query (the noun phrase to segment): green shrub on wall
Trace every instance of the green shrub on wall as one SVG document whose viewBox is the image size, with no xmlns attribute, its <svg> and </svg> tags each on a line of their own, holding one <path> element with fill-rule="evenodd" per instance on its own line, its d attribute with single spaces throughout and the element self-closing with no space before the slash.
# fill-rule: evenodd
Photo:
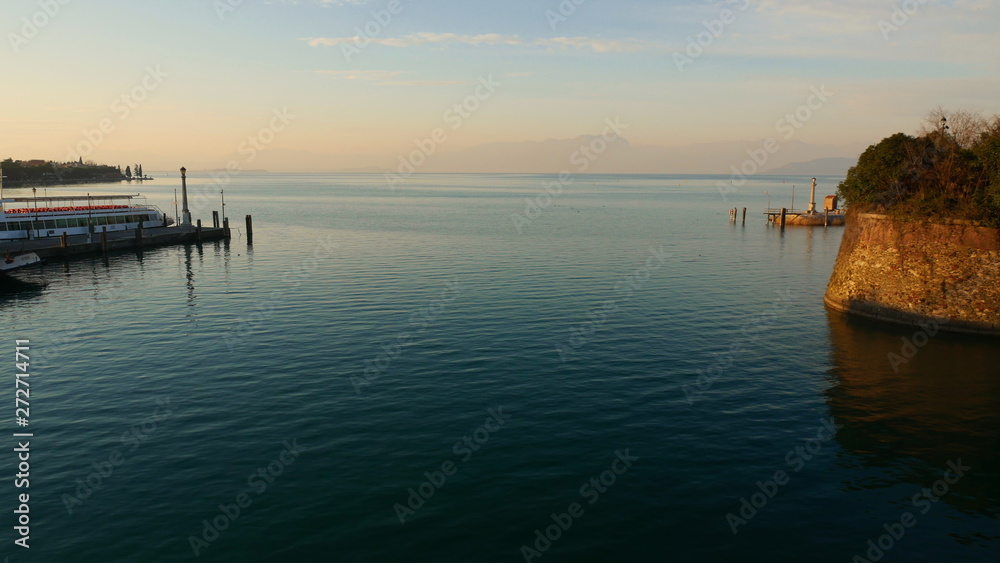
<svg viewBox="0 0 1000 563">
<path fill-rule="evenodd" d="M 1000 116 L 989 121 L 967 112 L 959 112 L 957 121 L 961 127 L 954 131 L 945 127 L 945 120 L 936 129 L 928 127 L 918 136 L 897 133 L 868 148 L 838 187 L 839 195 L 846 203 L 860 208 L 897 215 L 916 215 L 927 217 L 972 220 L 991 226 L 1000 226 Z"/>
</svg>

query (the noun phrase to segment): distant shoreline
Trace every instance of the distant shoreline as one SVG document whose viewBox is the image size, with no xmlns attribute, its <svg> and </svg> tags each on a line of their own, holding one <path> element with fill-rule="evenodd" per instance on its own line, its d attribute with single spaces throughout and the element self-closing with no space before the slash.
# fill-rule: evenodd
<svg viewBox="0 0 1000 563">
<path fill-rule="evenodd" d="M 19 188 L 39 186 L 53 187 L 56 186 L 67 186 L 81 184 L 110 183 L 122 183 L 125 179 L 103 178 L 94 178 L 90 179 L 64 180 L 59 179 L 47 180 L 4 181 L 3 188 Z"/>
</svg>

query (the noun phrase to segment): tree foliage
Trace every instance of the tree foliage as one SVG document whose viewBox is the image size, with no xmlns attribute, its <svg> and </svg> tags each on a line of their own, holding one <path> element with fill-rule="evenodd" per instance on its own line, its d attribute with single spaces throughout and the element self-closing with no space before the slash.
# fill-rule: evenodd
<svg viewBox="0 0 1000 563">
<path fill-rule="evenodd" d="M 83 166 L 71 166 L 50 162 L 34 163 L 30 161 L 16 161 L 9 158 L 0 163 L 0 168 L 7 184 L 11 186 L 26 185 L 58 184 L 64 182 L 71 182 L 109 180 L 121 180 L 121 175 L 117 168 L 111 166 L 91 164 Z"/>
<path fill-rule="evenodd" d="M 1000 226 L 1000 116 L 989 121 L 974 113 L 958 111 L 945 129 L 938 116 L 940 109 L 929 114 L 928 123 L 916 137 L 901 133 L 890 136 L 866 150 L 838 188 L 840 195 L 847 204 L 875 211 L 943 218 L 975 220 L 987 225 Z M 937 127 L 933 128 L 935 118 Z"/>
</svg>

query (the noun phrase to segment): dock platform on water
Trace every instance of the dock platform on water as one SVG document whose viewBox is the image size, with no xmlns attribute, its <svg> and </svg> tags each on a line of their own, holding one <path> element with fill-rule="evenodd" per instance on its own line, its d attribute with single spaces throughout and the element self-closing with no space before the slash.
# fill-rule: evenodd
<svg viewBox="0 0 1000 563">
<path fill-rule="evenodd" d="M 91 236 L 81 235 L 42 238 L 31 240 L 24 239 L 4 242 L 0 243 L 0 254 L 11 255 L 33 252 L 43 259 L 47 258 L 106 253 L 112 251 L 136 249 L 159 246 L 221 240 L 230 238 L 229 227 L 225 224 L 220 227 L 175 226 L 96 233 Z"/>
<path fill-rule="evenodd" d="M 766 218 L 767 224 L 777 224 L 781 226 L 787 225 L 810 226 L 843 226 L 845 223 L 845 215 L 842 210 L 825 210 L 822 212 L 817 211 L 812 213 L 780 208 L 775 209 L 769 208 L 764 211 Z"/>
</svg>

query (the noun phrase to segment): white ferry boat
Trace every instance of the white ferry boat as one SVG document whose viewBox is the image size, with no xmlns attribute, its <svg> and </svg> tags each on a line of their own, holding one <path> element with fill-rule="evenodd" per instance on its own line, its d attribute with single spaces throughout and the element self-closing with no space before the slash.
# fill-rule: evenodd
<svg viewBox="0 0 1000 563">
<path fill-rule="evenodd" d="M 9 198 L 0 199 L 0 240 L 29 239 L 75 235 L 136 229 L 141 222 L 144 228 L 166 226 L 174 222 L 154 206 L 147 204 L 142 195 L 104 195 L 100 196 L 72 196 Z"/>
</svg>

